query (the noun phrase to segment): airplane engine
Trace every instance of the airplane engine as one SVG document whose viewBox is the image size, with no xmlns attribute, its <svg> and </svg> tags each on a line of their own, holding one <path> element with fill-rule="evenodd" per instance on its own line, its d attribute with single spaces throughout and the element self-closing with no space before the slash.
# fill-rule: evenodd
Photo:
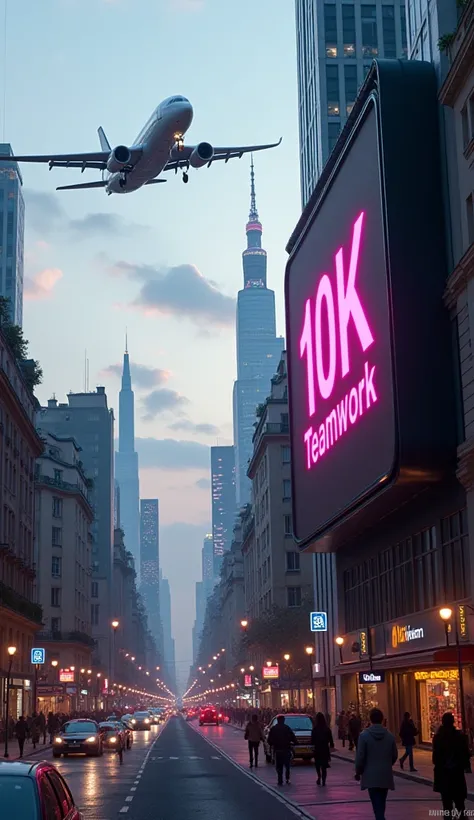
<svg viewBox="0 0 474 820">
<path fill-rule="evenodd" d="M 189 159 L 190 165 L 194 168 L 199 168 L 204 166 L 212 159 L 214 152 L 213 146 L 206 142 L 201 142 L 194 149 Z"/>
<path fill-rule="evenodd" d="M 107 164 L 107 170 L 112 173 L 119 172 L 130 162 L 131 156 L 131 152 L 127 147 L 122 145 L 123 146 L 117 146 L 110 154 Z"/>
</svg>

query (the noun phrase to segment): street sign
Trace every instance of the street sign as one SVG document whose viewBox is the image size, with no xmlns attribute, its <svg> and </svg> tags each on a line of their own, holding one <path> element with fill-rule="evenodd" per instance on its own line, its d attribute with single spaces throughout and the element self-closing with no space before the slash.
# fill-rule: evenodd
<svg viewBox="0 0 474 820">
<path fill-rule="evenodd" d="M 49 697 L 56 696 L 64 694 L 64 686 L 61 684 L 55 684 L 51 685 L 47 683 L 37 683 L 37 697 Z"/>
<path fill-rule="evenodd" d="M 264 666 L 262 669 L 262 676 L 264 680 L 273 680 L 279 678 L 279 665 L 269 666 Z"/>
<path fill-rule="evenodd" d="M 327 632 L 327 612 L 311 612 L 310 615 L 310 628 L 312 632 Z"/>
<path fill-rule="evenodd" d="M 65 683 L 74 683 L 75 677 L 75 672 L 69 669 L 60 669 L 59 674 L 59 681 Z"/>
<path fill-rule="evenodd" d="M 31 648 L 31 664 L 45 664 L 45 648 Z"/>
<path fill-rule="evenodd" d="M 247 675 L 244 676 L 244 686 L 247 687 L 251 687 L 252 685 L 252 676 L 247 674 Z"/>
</svg>

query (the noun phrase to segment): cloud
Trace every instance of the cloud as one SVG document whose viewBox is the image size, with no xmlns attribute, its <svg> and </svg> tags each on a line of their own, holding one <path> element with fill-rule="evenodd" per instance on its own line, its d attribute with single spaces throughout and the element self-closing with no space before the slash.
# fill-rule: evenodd
<svg viewBox="0 0 474 820">
<path fill-rule="evenodd" d="M 57 196 L 51 193 L 33 190 L 27 188 L 23 191 L 26 203 L 26 216 L 27 224 L 40 234 L 44 235 L 48 235 L 60 227 L 62 223 L 66 220 L 66 216 Z"/>
<path fill-rule="evenodd" d="M 196 481 L 195 484 L 199 489 L 205 490 L 209 490 L 211 486 L 211 481 L 207 478 L 201 478 Z"/>
<path fill-rule="evenodd" d="M 26 300 L 40 300 L 50 297 L 57 282 L 62 278 L 63 274 L 61 270 L 57 268 L 46 268 L 30 278 L 25 277 L 24 286 L 24 295 Z"/>
<path fill-rule="evenodd" d="M 220 431 L 218 426 L 208 423 L 195 423 L 187 419 L 179 419 L 169 426 L 169 430 L 180 431 L 187 431 L 199 434 L 214 436 L 218 436 Z"/>
<path fill-rule="evenodd" d="M 166 269 L 158 269 L 145 265 L 133 265 L 120 261 L 112 267 L 111 272 L 117 274 L 124 274 L 133 280 L 141 282 L 140 292 L 132 304 L 144 310 L 145 313 L 157 313 L 176 316 L 180 318 L 186 317 L 199 324 L 227 327 L 233 325 L 235 318 L 235 299 L 221 292 L 215 282 L 203 276 L 194 264 L 186 264 Z"/>
<path fill-rule="evenodd" d="M 135 438 L 136 451 L 138 452 L 141 469 L 182 470 L 195 469 L 200 470 L 209 469 L 210 459 L 210 448 L 206 445 L 193 441 L 170 439 L 142 438 Z"/>
<path fill-rule="evenodd" d="M 166 382 L 170 376 L 170 371 L 162 369 L 150 367 L 146 365 L 131 362 L 130 364 L 132 383 L 133 387 L 137 387 L 143 389 L 147 389 L 158 386 Z M 111 364 L 101 371 L 101 375 L 111 374 L 121 379 L 123 366 L 120 362 L 119 364 Z"/>
<path fill-rule="evenodd" d="M 183 413 L 182 408 L 190 404 L 189 400 L 175 391 L 168 388 L 160 388 L 153 391 L 142 399 L 142 405 L 145 413 L 142 420 L 149 421 L 153 420 L 156 416 L 169 411 L 174 411 L 178 413 Z"/>
<path fill-rule="evenodd" d="M 91 213 L 80 219 L 69 221 L 68 229 L 77 235 L 91 236 L 95 234 L 114 236 L 124 235 L 127 231 L 148 230 L 147 226 L 140 225 L 129 223 L 121 216 L 116 214 L 100 213 Z"/>
</svg>

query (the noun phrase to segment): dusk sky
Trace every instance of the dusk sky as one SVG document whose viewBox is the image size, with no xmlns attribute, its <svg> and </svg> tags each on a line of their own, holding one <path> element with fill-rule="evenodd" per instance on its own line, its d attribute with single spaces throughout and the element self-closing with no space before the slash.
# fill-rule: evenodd
<svg viewBox="0 0 474 820">
<path fill-rule="evenodd" d="M 64 402 L 68 391 L 83 391 L 85 350 L 90 362 L 90 390 L 104 383 L 110 404 L 116 411 L 126 326 L 132 365 L 141 496 L 160 499 L 162 570 L 170 580 L 178 676 L 185 679 L 192 659 L 191 630 L 195 615 L 194 585 L 199 576 L 202 539 L 210 527 L 209 445 L 232 443 L 232 385 L 235 378 L 235 299 L 242 282 L 241 256 L 249 207 L 249 157 L 191 172 L 188 186 L 182 184 L 181 175 L 167 174 L 167 185 L 151 186 L 125 196 L 106 196 L 102 190 L 55 192 L 56 185 L 97 180 L 100 173 L 22 165 L 26 211 L 26 268 L 24 326 L 32 357 L 39 359 L 45 375 L 37 396 L 43 404 L 53 393 Z M 112 0 L 0 0 L 0 21 L 8 1 L 6 73 L 0 72 L 0 141 L 10 142 L 16 154 L 98 150 L 97 128 L 102 124 L 111 144 L 131 144 L 157 104 L 169 95 L 184 94 L 194 105 L 194 121 L 185 141 L 224 145 L 272 142 L 283 136 L 281 147 L 255 156 L 257 204 L 264 231 L 262 244 L 268 252 L 268 285 L 276 291 L 278 332 L 284 335 L 283 286 L 286 242 L 300 214 L 294 0 Z"/>
</svg>

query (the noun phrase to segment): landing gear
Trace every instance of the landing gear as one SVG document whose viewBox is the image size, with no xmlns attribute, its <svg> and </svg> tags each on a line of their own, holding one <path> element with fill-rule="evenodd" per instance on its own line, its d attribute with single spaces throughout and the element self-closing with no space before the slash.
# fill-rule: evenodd
<svg viewBox="0 0 474 820">
<path fill-rule="evenodd" d="M 189 176 L 187 172 L 183 172 L 183 183 L 187 184 L 189 180 Z"/>
</svg>

